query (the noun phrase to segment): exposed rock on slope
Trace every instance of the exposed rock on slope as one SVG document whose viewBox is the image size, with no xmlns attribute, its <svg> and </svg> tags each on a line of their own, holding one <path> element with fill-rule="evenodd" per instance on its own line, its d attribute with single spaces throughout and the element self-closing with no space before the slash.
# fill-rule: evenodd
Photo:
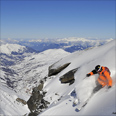
<svg viewBox="0 0 116 116">
<path fill-rule="evenodd" d="M 23 104 L 24 105 L 28 104 L 27 103 L 26 101 L 20 98 L 17 98 L 16 101 Z"/>
<path fill-rule="evenodd" d="M 43 97 L 45 96 L 45 92 L 42 90 L 44 85 L 43 81 L 42 80 L 38 87 L 33 88 L 32 95 L 27 102 L 28 108 L 30 109 L 31 113 L 29 115 L 33 116 L 31 115 L 35 116 L 39 114 L 41 112 L 42 112 L 43 109 L 47 108 L 47 104 L 48 104 L 50 103 L 45 100 L 44 99 Z"/>
<path fill-rule="evenodd" d="M 49 67 L 49 71 L 48 76 L 56 75 L 57 74 L 67 67 L 68 65 L 69 67 L 70 63 L 65 63 L 67 64 L 62 65 L 57 68 L 53 68 L 54 66 L 54 64 Z"/>
<path fill-rule="evenodd" d="M 76 69 L 70 70 L 70 71 L 66 73 L 62 76 L 60 78 L 61 83 L 68 83 L 73 84 L 75 80 L 74 76 L 75 72 L 79 69 L 77 67 Z"/>
<path fill-rule="evenodd" d="M 60 65 L 58 65 L 56 69 L 55 65 L 57 65 L 59 61 L 55 63 L 49 67 L 48 72 L 48 76 L 50 76 L 55 75 L 61 72 L 62 71 L 72 63 L 67 63 Z M 74 74 L 78 69 L 79 68 L 74 68 L 76 69 L 73 69 L 69 71 L 60 77 L 60 78 L 61 83 L 67 83 L 71 84 L 74 83 L 75 79 L 74 78 Z"/>
</svg>

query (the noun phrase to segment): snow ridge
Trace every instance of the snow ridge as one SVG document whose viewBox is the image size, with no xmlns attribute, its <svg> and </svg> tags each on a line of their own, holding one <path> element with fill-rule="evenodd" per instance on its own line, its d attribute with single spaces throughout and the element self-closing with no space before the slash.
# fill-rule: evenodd
<svg viewBox="0 0 116 116">
<path fill-rule="evenodd" d="M 0 46 L 1 48 L 1 53 L 10 54 L 13 52 L 17 52 L 20 53 L 25 52 L 23 51 L 27 48 L 24 46 L 23 46 L 16 44 L 5 44 Z"/>
</svg>

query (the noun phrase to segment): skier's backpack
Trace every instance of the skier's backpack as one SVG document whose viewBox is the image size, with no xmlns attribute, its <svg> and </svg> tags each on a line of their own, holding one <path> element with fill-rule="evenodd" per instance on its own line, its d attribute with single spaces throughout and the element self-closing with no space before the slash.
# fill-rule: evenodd
<svg viewBox="0 0 116 116">
<path fill-rule="evenodd" d="M 110 76 L 111 74 L 111 73 L 109 69 L 110 68 L 104 67 L 106 69 L 102 72 L 104 73 L 106 70 L 109 74 Z"/>
</svg>

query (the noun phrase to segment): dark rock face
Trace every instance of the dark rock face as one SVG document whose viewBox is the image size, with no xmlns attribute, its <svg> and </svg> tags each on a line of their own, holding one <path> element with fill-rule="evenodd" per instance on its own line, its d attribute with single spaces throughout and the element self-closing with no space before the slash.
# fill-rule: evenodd
<svg viewBox="0 0 116 116">
<path fill-rule="evenodd" d="M 24 105 L 28 104 L 27 103 L 26 101 L 20 98 L 17 98 L 16 101 L 22 103 Z"/>
<path fill-rule="evenodd" d="M 69 71 L 62 76 L 60 78 L 61 83 L 69 83 L 69 85 L 74 83 L 75 79 L 74 77 L 74 73 L 79 69 L 77 68 L 74 69 Z M 55 75 L 62 71 L 63 70 L 71 64 L 72 63 L 66 63 L 62 65 L 57 67 L 58 68 L 54 68 L 54 67 L 57 62 L 55 63 L 54 64 L 50 66 L 48 70 L 49 70 L 48 75 L 49 76 Z"/>
<path fill-rule="evenodd" d="M 44 82 L 42 81 L 39 82 L 42 83 L 38 85 L 37 89 L 40 91 L 42 91 L 44 84 Z"/>
<path fill-rule="evenodd" d="M 49 71 L 48 76 L 56 75 L 57 74 L 67 67 L 68 65 L 69 67 L 70 63 L 67 63 L 61 66 L 56 69 L 52 68 L 54 65 L 54 64 L 49 67 Z"/>
<path fill-rule="evenodd" d="M 60 78 L 61 83 L 68 83 L 73 84 L 75 80 L 74 77 L 74 73 L 79 69 L 77 68 L 75 69 L 74 69 L 66 73 L 62 76 Z"/>
<path fill-rule="evenodd" d="M 31 113 L 30 112 L 28 116 L 37 116 L 37 114 L 32 112 Z"/>
<path fill-rule="evenodd" d="M 30 109 L 31 113 L 30 112 L 29 116 L 36 116 L 46 108 L 48 107 L 46 106 L 50 103 L 46 101 L 45 101 L 43 97 L 45 96 L 45 92 L 42 91 L 44 83 L 42 81 L 38 87 L 33 88 L 32 95 L 27 102 L 28 108 Z"/>
</svg>

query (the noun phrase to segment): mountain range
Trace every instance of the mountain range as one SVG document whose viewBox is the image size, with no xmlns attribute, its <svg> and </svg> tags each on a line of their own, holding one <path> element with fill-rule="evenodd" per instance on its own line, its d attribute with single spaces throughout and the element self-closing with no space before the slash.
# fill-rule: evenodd
<svg viewBox="0 0 116 116">
<path fill-rule="evenodd" d="M 55 39 L 9 39 L 11 38 L 7 39 L 1 40 L 1 44 L 9 43 L 12 44 L 12 43 L 21 45 L 26 46 L 40 52 L 44 51 L 48 49 L 62 49 L 68 52 L 72 52 L 71 53 L 76 51 L 78 50 L 82 50 L 87 49 L 91 47 L 94 47 L 102 45 L 114 39 L 110 38 L 111 39 L 97 39 L 81 38 L 74 37 L 70 37 L 68 38 L 63 38 L 59 39 L 61 38 Z"/>
</svg>

